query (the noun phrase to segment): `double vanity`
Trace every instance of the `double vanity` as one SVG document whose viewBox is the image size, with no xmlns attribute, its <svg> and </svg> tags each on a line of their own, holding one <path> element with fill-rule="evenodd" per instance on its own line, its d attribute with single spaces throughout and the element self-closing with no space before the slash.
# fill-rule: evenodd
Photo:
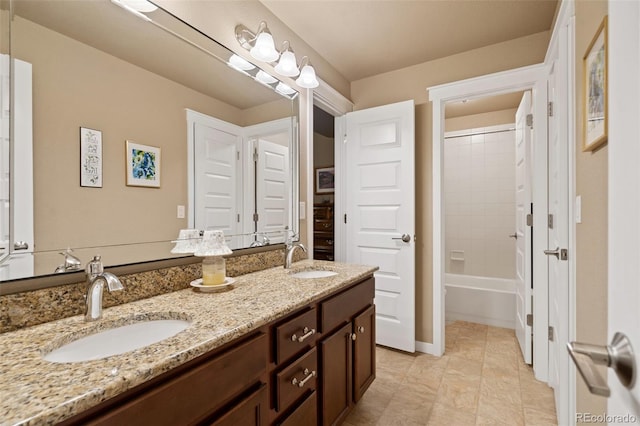
<svg viewBox="0 0 640 426">
<path fill-rule="evenodd" d="M 206 293 L 190 288 L 104 309 L 101 320 L 88 322 L 80 315 L 19 330 L 0 334 L 0 424 L 167 424 L 266 425 L 339 424 L 375 378 L 375 348 L 374 267 L 309 260 L 294 263 L 291 269 L 277 267 L 236 277 L 231 291 Z M 101 341 L 99 352 L 85 357 L 101 357 L 101 349 L 116 354 L 98 359 L 87 360 L 67 358 L 87 349 L 72 349 L 57 359 L 49 358 L 61 347 L 86 336 Z M 130 350 L 125 347 L 127 342 L 159 331 L 171 336 L 154 343 L 136 342 L 145 346 Z M 130 328 L 151 327 L 139 334 Z"/>
</svg>

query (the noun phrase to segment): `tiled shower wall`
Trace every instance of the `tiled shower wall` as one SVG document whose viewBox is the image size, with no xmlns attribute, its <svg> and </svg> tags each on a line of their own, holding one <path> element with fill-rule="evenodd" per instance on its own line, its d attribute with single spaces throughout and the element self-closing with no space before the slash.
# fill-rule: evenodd
<svg viewBox="0 0 640 426">
<path fill-rule="evenodd" d="M 498 126 L 447 133 L 444 145 L 445 264 L 447 273 L 514 279 L 516 275 L 515 266 L 515 240 L 508 235 L 515 233 L 515 130 L 501 131 L 507 129 L 513 129 L 514 125 Z"/>
</svg>

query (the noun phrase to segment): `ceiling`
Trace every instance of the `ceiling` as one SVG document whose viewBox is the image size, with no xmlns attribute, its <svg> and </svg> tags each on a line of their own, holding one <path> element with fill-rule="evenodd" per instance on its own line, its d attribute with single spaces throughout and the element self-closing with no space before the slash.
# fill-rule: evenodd
<svg viewBox="0 0 640 426">
<path fill-rule="evenodd" d="M 340 72 L 347 80 L 352 81 L 444 57 L 489 45 L 537 33 L 551 29 L 558 0 L 259 0 L 286 25 Z"/>
</svg>

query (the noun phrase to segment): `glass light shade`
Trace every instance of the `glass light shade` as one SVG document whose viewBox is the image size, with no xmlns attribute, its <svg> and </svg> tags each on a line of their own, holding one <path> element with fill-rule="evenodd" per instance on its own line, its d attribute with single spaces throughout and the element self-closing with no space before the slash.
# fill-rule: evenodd
<svg viewBox="0 0 640 426">
<path fill-rule="evenodd" d="M 233 253 L 226 244 L 226 243 L 223 231 L 217 230 L 206 230 L 194 254 L 196 256 L 202 257 L 213 256 L 221 256 Z"/>
<path fill-rule="evenodd" d="M 258 35 L 254 45 L 250 51 L 251 56 L 256 59 L 265 62 L 273 62 L 277 60 L 279 56 L 279 54 L 275 47 L 273 38 L 271 34 L 263 31 Z"/>
<path fill-rule="evenodd" d="M 256 74 L 256 79 L 263 83 L 268 84 L 266 85 L 271 84 L 277 82 L 278 80 L 269 74 L 261 70 Z"/>
<path fill-rule="evenodd" d="M 255 68 L 255 66 L 241 57 L 235 54 L 233 54 L 229 59 L 228 63 L 233 67 L 240 70 L 247 71 L 251 70 Z"/>
<path fill-rule="evenodd" d="M 275 90 L 280 93 L 286 95 L 291 95 L 295 93 L 296 91 L 292 88 L 289 86 L 281 82 L 279 82 Z"/>
<path fill-rule="evenodd" d="M 295 54 L 291 50 L 287 50 L 282 53 L 280 59 L 278 63 L 274 69 L 278 74 L 289 77 L 293 77 L 297 76 L 300 72 L 297 65 Z"/>
<path fill-rule="evenodd" d="M 193 254 L 197 249 L 200 242 L 200 237 L 199 230 L 193 229 L 181 229 L 179 233 L 178 239 L 172 242 L 176 244 L 170 253 L 179 254 Z"/>
<path fill-rule="evenodd" d="M 146 0 L 121 0 L 123 4 L 130 7 L 139 12 L 148 13 L 157 10 L 157 6 Z"/>
<path fill-rule="evenodd" d="M 300 75 L 296 81 L 299 86 L 305 88 L 315 88 L 319 86 L 319 83 L 316 77 L 314 68 L 310 65 L 305 65 L 302 69 Z"/>
</svg>

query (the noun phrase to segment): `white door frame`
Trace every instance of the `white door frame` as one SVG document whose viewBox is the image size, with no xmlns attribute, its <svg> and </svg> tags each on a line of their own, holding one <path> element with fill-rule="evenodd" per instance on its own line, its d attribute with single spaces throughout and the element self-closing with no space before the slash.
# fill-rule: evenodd
<svg viewBox="0 0 640 426">
<path fill-rule="evenodd" d="M 543 252 L 547 245 L 547 190 L 546 186 L 547 144 L 547 130 L 546 115 L 547 111 L 546 78 L 548 74 L 548 65 L 539 64 L 428 88 L 433 113 L 432 128 L 433 168 L 432 172 L 433 214 L 433 343 L 431 348 L 434 355 L 441 356 L 444 351 L 444 247 L 443 228 L 444 222 L 442 181 L 443 163 L 444 109 L 446 102 L 487 96 L 531 89 L 533 102 L 534 126 L 533 190 L 532 197 L 534 205 L 533 214 L 533 228 L 545 231 L 533 233 L 533 277 L 545 277 L 540 281 L 536 280 L 533 291 L 534 339 L 534 373 L 538 380 L 546 381 L 548 370 L 548 348 L 547 339 L 548 319 L 547 259 Z"/>
</svg>

